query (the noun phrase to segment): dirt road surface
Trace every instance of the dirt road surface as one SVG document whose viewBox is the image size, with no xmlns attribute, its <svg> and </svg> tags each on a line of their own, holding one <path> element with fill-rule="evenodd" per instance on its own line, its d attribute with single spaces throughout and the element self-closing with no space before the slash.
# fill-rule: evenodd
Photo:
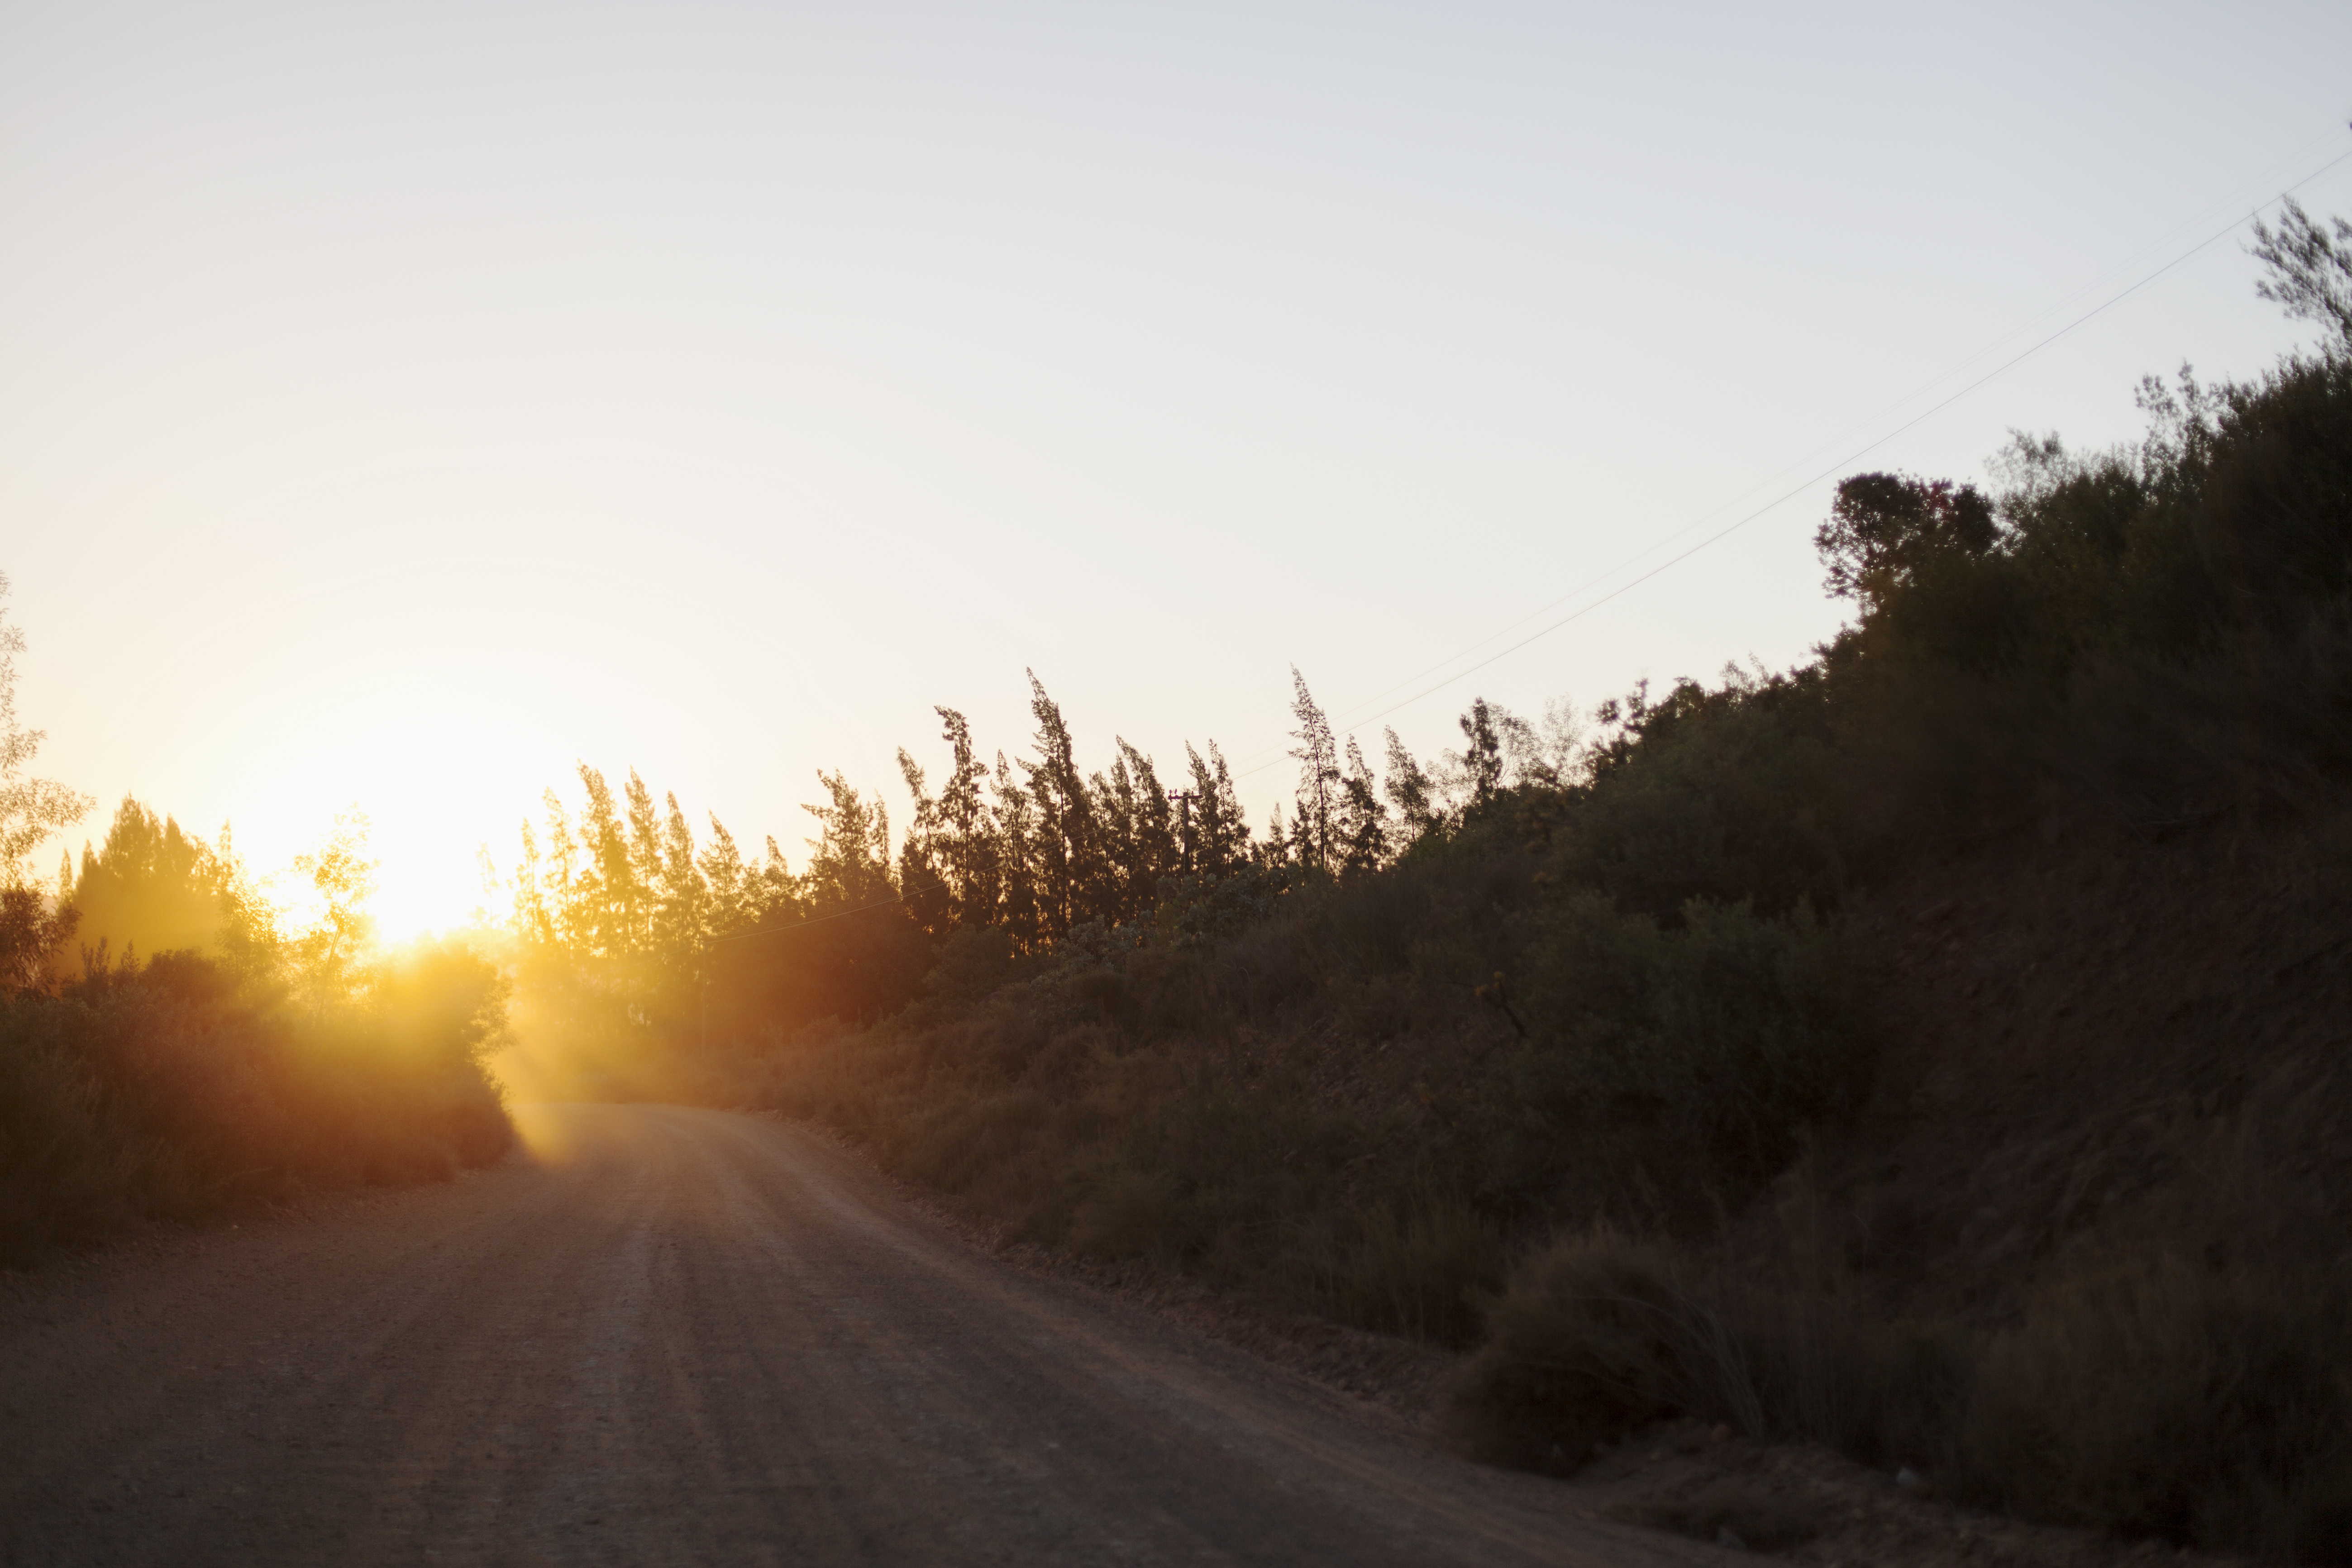
<svg viewBox="0 0 2352 1568">
<path fill-rule="evenodd" d="M 956 1239 L 853 1159 L 772 1121 L 675 1107 L 525 1107 L 530 1156 L 438 1188 L 376 1196 L 297 1216 L 172 1237 L 16 1279 L 0 1290 L 0 1563 L 1424 1563 L 1644 1565 L 1731 1561 L 1706 1546 L 1579 1518 L 1571 1489 L 1460 1463 L 1397 1420 L 1097 1291 L 1016 1270 Z"/>
</svg>

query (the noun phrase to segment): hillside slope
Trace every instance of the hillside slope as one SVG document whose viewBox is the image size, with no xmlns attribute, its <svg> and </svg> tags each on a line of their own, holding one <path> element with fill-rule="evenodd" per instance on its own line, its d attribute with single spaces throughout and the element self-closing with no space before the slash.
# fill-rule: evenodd
<svg viewBox="0 0 2352 1568">
<path fill-rule="evenodd" d="M 1892 1304 L 1994 1324 L 2014 1319 L 2036 1274 L 2085 1250 L 2158 1245 L 2222 1268 L 2340 1270 L 2352 1237 L 2352 812 L 2264 826 L 2223 819 L 2160 839 L 2089 831 L 2050 844 L 2034 838 L 1925 866 L 1881 900 L 1891 961 L 1870 1006 L 1880 1050 L 1873 1094 L 1853 1126 L 1825 1144 L 1820 1177 L 1841 1215 L 1846 1253 Z"/>
</svg>

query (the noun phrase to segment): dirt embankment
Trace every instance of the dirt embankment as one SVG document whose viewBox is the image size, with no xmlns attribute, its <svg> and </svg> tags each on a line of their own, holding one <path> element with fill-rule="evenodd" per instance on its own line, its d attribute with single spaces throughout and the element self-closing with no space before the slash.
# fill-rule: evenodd
<svg viewBox="0 0 2352 1568">
<path fill-rule="evenodd" d="M 2021 843 L 1929 867 L 1881 905 L 1891 966 L 1874 1005 L 1883 1050 L 1870 1102 L 1853 1128 L 1825 1139 L 1814 1177 L 1857 1274 L 1897 1310 L 2000 1326 L 2014 1320 L 2032 1284 L 2055 1263 L 2095 1249 L 2168 1250 L 2212 1267 L 2311 1276 L 2344 1267 L 2352 1198 L 2352 812 L 2267 830 L 2221 821 L 2161 839 L 2108 834 Z"/>
</svg>

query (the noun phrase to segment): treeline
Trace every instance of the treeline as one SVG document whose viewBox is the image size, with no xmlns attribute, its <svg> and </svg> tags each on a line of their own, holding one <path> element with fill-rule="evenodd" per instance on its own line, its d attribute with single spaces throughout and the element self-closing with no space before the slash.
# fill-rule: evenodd
<svg viewBox="0 0 2352 1568">
<path fill-rule="evenodd" d="M 12 704 L 16 629 L 0 625 L 0 1266 L 20 1264 L 143 1219 L 197 1219 L 319 1187 L 430 1179 L 500 1158 L 513 1136 L 488 1058 L 506 1042 L 509 980 L 494 963 L 459 944 L 426 944 L 394 954 L 376 948 L 365 909 L 373 877 L 362 817 L 344 817 L 329 843 L 295 861 L 320 907 L 316 920 L 292 926 L 250 879 L 226 837 L 208 846 L 133 799 L 122 801 L 102 842 L 63 866 L 52 889 L 33 880 L 25 854 L 88 809 L 87 797 L 24 774 L 42 736 L 16 725 Z"/>
<path fill-rule="evenodd" d="M 1579 767 L 1580 732 L 1564 703 L 1538 725 L 1479 700 L 1461 720 L 1465 747 L 1425 767 L 1388 731 L 1385 776 L 1375 776 L 1353 736 L 1342 742 L 1294 670 L 1295 750 L 1301 779 L 1290 813 L 1277 806 L 1262 835 L 1246 823 L 1229 767 L 1215 743 L 1187 748 L 1181 789 L 1167 788 L 1152 758 L 1117 736 L 1108 768 L 1082 771 L 1070 722 L 1033 673 L 1031 754 L 983 760 L 962 713 L 938 708 L 949 756 L 934 794 L 929 772 L 903 748 L 897 757 L 912 819 L 894 837 L 887 801 L 850 784 L 845 772 L 819 773 L 826 799 L 806 806 L 819 830 L 796 873 L 772 835 L 753 857 L 714 816 L 699 838 L 672 793 L 660 801 L 633 770 L 621 788 L 583 763 L 577 812 L 550 789 L 540 825 L 522 825 L 509 922 L 537 1021 L 573 1061 L 595 1059 L 607 1081 L 646 1067 L 633 1053 L 790 1030 L 827 1018 L 868 1025 L 907 1004 L 949 939 L 984 939 L 1007 959 L 1042 963 L 1058 952 L 1110 945 L 1198 942 L 1246 922 L 1301 879 L 1349 879 L 1382 868 L 1511 788 L 1559 786 Z"/>
</svg>

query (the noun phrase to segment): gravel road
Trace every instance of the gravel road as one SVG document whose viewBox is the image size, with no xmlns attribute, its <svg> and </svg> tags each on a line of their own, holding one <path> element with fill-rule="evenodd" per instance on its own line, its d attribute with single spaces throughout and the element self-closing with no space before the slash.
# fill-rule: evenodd
<svg viewBox="0 0 2352 1568">
<path fill-rule="evenodd" d="M 975 1250 L 906 1204 L 859 1163 L 782 1123 L 672 1106 L 542 1106 L 520 1111 L 531 1154 L 444 1186 L 333 1204 L 299 1216 L 157 1240 L 13 1279 L 0 1289 L 0 1563 L 1426 1563 L 1639 1565 L 1731 1561 L 1710 1548 L 1580 1517 L 1573 1488 L 1457 1462 L 1391 1416 L 1081 1286 L 1023 1272 Z"/>
</svg>

